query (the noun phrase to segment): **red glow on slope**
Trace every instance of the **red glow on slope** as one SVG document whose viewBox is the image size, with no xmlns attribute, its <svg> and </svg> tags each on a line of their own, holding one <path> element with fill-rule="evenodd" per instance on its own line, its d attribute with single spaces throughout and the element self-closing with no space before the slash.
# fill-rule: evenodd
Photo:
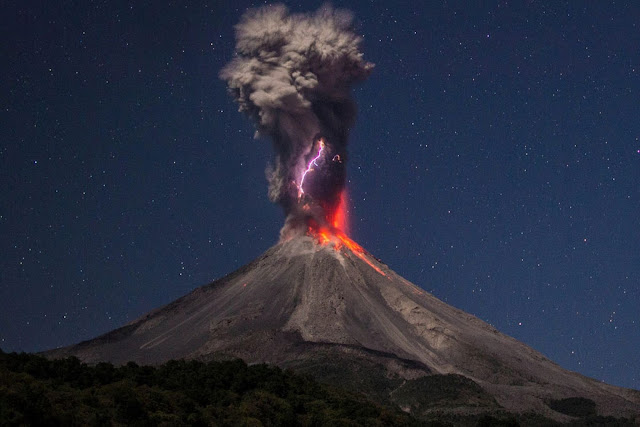
<svg viewBox="0 0 640 427">
<path fill-rule="evenodd" d="M 332 230 L 325 228 L 315 228 L 311 226 L 308 229 L 308 234 L 316 238 L 316 239 L 320 245 L 325 246 L 331 245 L 335 250 L 339 251 L 345 246 L 352 253 L 366 263 L 378 273 L 386 277 L 387 275 L 377 266 L 370 260 L 368 255 L 362 247 L 354 241 L 347 237 L 345 233 L 338 229 Z"/>
<path fill-rule="evenodd" d="M 371 262 L 366 255 L 364 249 L 354 241 L 350 239 L 343 233 L 338 233 L 336 236 L 346 246 L 357 256 L 364 261 L 381 275 L 386 277 L 386 274 L 378 267 Z"/>
<path fill-rule="evenodd" d="M 330 243 L 331 241 L 331 236 L 328 232 L 324 231 L 319 231 L 316 236 L 318 240 L 321 245 L 326 245 Z"/>
</svg>

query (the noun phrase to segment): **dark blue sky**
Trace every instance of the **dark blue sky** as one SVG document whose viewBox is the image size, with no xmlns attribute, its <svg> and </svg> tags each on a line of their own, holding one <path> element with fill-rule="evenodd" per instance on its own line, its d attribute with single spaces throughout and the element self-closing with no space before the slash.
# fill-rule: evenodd
<svg viewBox="0 0 640 427">
<path fill-rule="evenodd" d="M 538 350 L 564 367 L 613 384 L 640 389 L 640 179 L 640 6 L 589 2 L 484 2 L 483 7 L 469 8 L 465 2 L 448 2 L 427 7 L 415 2 L 333 2 L 354 12 L 357 32 L 363 34 L 365 57 L 377 65 L 371 77 L 354 91 L 360 112 L 351 136 L 348 186 L 351 199 L 351 236 L 401 275 L 450 304 L 471 313 Z M 2 91 L 0 121 L 0 348 L 33 351 L 74 343 L 111 330 L 245 264 L 275 243 L 284 218 L 279 208 L 268 201 L 264 169 L 272 155 L 269 141 L 253 139 L 253 126 L 236 108 L 217 74 L 233 54 L 233 26 L 252 1 L 183 3 L 179 2 L 19 2 L 5 8 L 2 18 Z M 292 11 L 314 11 L 322 2 L 288 3 Z"/>
</svg>

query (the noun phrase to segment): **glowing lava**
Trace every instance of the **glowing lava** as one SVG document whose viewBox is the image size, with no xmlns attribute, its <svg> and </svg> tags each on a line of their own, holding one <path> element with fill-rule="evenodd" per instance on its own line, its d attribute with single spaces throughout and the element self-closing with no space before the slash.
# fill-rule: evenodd
<svg viewBox="0 0 640 427">
<path fill-rule="evenodd" d="M 313 165 L 318 166 L 317 161 L 322 155 L 325 145 L 324 140 L 320 138 L 319 143 L 319 149 L 317 154 L 308 164 L 307 169 L 303 172 L 298 189 L 298 198 L 299 200 L 304 193 L 303 184 L 306 176 L 309 172 L 313 171 Z"/>
<path fill-rule="evenodd" d="M 321 246 L 331 245 L 335 251 L 339 251 L 346 247 L 351 252 L 371 267 L 378 273 L 386 277 L 386 273 L 384 272 L 369 259 L 365 250 L 358 244 L 341 231 L 337 229 L 331 230 L 327 228 L 323 228 L 317 229 L 310 226 L 308 229 L 308 234 L 315 238 Z"/>
<path fill-rule="evenodd" d="M 319 244 L 323 246 L 331 246 L 335 251 L 340 251 L 346 248 L 349 252 L 345 250 L 345 254 L 352 253 L 365 262 L 377 272 L 383 276 L 388 276 L 383 271 L 370 260 L 368 255 L 362 247 L 348 237 L 345 233 L 347 225 L 347 197 L 346 190 L 343 189 L 340 194 L 340 199 L 337 207 L 333 211 L 328 213 L 325 224 L 319 224 L 313 219 L 308 219 L 308 234 L 316 239 Z M 301 175 L 300 183 L 298 186 L 298 201 L 305 194 L 303 186 L 308 173 L 314 170 L 314 166 L 319 168 L 318 160 L 323 156 L 325 148 L 325 142 L 323 138 L 318 139 L 318 150 L 316 156 L 310 160 L 305 171 Z M 336 154 L 331 161 L 342 163 L 342 158 Z M 302 208 L 309 208 L 306 204 Z"/>
<path fill-rule="evenodd" d="M 330 222 L 335 228 L 342 231 L 347 234 L 348 230 L 348 218 L 347 203 L 348 197 L 345 189 L 343 189 L 340 195 L 340 199 L 339 204 L 335 211 L 333 212 L 331 217 Z"/>
</svg>

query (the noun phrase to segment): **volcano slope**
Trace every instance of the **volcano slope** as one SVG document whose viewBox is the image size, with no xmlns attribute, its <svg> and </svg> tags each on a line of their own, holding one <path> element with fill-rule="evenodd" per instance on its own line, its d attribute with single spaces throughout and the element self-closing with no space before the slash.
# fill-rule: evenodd
<svg viewBox="0 0 640 427">
<path fill-rule="evenodd" d="M 301 235 L 273 247 L 248 265 L 120 328 L 97 338 L 76 345 L 47 352 L 48 357 L 75 356 L 88 363 L 106 361 L 118 364 L 134 361 L 140 364 L 156 364 L 179 358 L 207 360 L 237 357 L 251 363 L 269 363 L 311 374 L 324 381 L 333 382 L 395 404 L 417 415 L 454 412 L 465 415 L 503 411 L 537 414 L 561 421 L 573 419 L 567 415 L 580 415 L 560 408 L 563 402 L 587 402 L 587 413 L 609 416 L 637 418 L 640 413 L 640 392 L 611 386 L 563 369 L 526 345 L 502 333 L 475 317 L 448 305 L 404 279 L 352 242 L 307 235 Z"/>
</svg>

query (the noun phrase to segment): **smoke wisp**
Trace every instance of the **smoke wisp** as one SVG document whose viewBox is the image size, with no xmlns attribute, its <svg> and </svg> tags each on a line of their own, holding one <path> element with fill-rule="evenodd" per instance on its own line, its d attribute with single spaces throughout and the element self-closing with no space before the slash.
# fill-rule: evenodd
<svg viewBox="0 0 640 427">
<path fill-rule="evenodd" d="M 345 185 L 348 133 L 355 119 L 356 107 L 350 95 L 352 85 L 367 78 L 374 65 L 364 60 L 360 47 L 363 38 L 352 32 L 352 17 L 349 12 L 325 6 L 312 14 L 290 14 L 284 5 L 275 5 L 247 11 L 236 26 L 236 55 L 220 72 L 220 78 L 225 80 L 241 111 L 245 113 L 255 122 L 259 134 L 271 137 L 276 154 L 275 163 L 267 169 L 270 200 L 282 205 L 287 215 L 286 228 L 294 228 L 312 219 L 321 225 L 330 222 L 340 201 L 340 195 Z"/>
</svg>

